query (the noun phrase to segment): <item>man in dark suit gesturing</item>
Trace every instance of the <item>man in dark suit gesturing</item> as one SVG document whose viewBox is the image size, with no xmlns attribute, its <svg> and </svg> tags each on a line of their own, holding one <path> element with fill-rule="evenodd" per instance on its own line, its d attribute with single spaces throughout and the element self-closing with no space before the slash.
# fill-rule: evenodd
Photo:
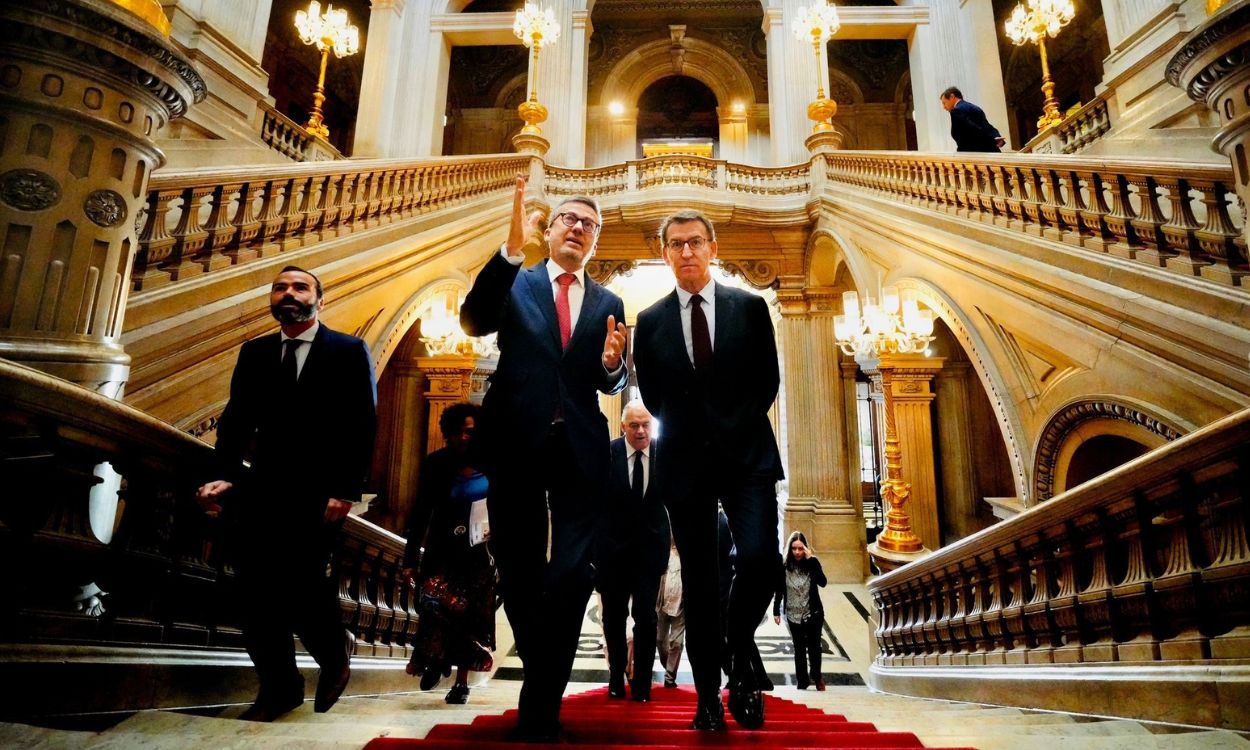
<svg viewBox="0 0 1250 750">
<path fill-rule="evenodd" d="M 658 621 L 656 606 L 660 580 L 667 567 L 671 536 L 668 518 L 657 483 L 651 480 L 655 475 L 656 446 L 651 437 L 652 416 L 640 401 L 631 401 L 624 409 L 622 419 L 623 437 L 612 441 L 609 486 L 609 509 L 606 516 L 603 558 L 599 573 L 599 588 L 603 601 L 602 621 L 609 662 L 609 698 L 623 698 L 627 656 L 625 627 L 628 614 L 632 611 L 634 626 L 631 699 L 643 702 L 650 700 Z"/>
<path fill-rule="evenodd" d="M 712 282 L 709 263 L 718 255 L 713 224 L 699 212 L 687 211 L 670 216 L 659 226 L 663 253 L 676 278 L 677 289 L 638 315 L 633 355 L 643 399 L 662 424 L 664 448 L 657 467 L 682 563 L 688 650 L 699 700 L 693 728 L 720 729 L 725 727 L 719 691 L 721 646 L 719 621 L 717 500 L 722 501 L 736 549 L 735 571 L 728 611 L 727 646 L 731 663 L 729 709 L 741 727 L 755 728 L 763 724 L 762 683 L 754 634 L 769 605 L 776 568 L 780 565 L 775 482 L 783 477 L 783 467 L 767 413 L 779 388 L 779 368 L 770 313 L 763 298 Z"/>
<path fill-rule="evenodd" d="M 490 489 L 488 501 L 493 547 L 501 580 L 505 607 L 524 669 L 515 738 L 547 742 L 558 738 L 561 697 L 569 677 L 594 576 L 592 552 L 603 506 L 609 439 L 606 417 L 599 411 L 597 393 L 613 394 L 624 388 L 628 377 L 622 358 L 626 343 L 623 302 L 587 276 L 583 268 L 593 254 L 602 223 L 596 202 L 586 197 L 567 198 L 556 206 L 543 234 L 550 258 L 522 272 L 523 247 L 542 217 L 537 212 L 526 219 L 523 206 L 525 179 L 517 177 L 509 239 L 480 271 L 460 311 L 463 330 L 476 337 L 498 331 L 499 362 L 483 402 L 483 417 L 479 432 Z M 552 531 L 550 561 L 547 557 L 548 520 Z"/>
<path fill-rule="evenodd" d="M 273 280 L 269 305 L 282 330 L 244 343 L 231 381 L 230 398 L 217 427 L 215 479 L 200 487 L 196 497 L 209 512 L 219 512 L 224 503 L 237 531 L 235 560 L 241 594 L 244 638 L 261 683 L 258 698 L 240 718 L 267 722 L 298 706 L 304 699 L 304 682 L 296 666 L 292 630 L 321 668 L 315 696 L 314 710 L 326 712 L 342 694 L 349 678 L 354 639 L 341 622 L 337 576 L 332 574 L 331 560 L 344 519 L 353 502 L 359 501 L 372 453 L 376 429 L 376 390 L 370 353 L 361 339 L 331 330 L 317 320 L 324 303 L 322 284 L 313 274 L 289 265 Z"/>
</svg>

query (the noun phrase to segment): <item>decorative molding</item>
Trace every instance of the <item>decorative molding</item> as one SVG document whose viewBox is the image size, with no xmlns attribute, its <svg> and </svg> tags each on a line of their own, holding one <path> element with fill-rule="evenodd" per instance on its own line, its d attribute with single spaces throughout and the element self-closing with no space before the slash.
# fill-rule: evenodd
<svg viewBox="0 0 1250 750">
<path fill-rule="evenodd" d="M 585 267 L 586 272 L 597 284 L 606 285 L 618 276 L 629 277 L 637 266 L 637 261 L 631 260 L 590 260 Z"/>
<path fill-rule="evenodd" d="M 16 209 L 26 211 L 36 211 L 45 210 L 57 204 L 61 197 L 60 185 L 53 177 L 39 170 L 25 169 L 13 169 L 0 176 L 0 200 Z"/>
<path fill-rule="evenodd" d="M 106 189 L 94 190 L 88 195 L 84 202 L 83 210 L 87 217 L 94 223 L 103 228 L 111 228 L 125 220 L 127 212 L 125 200 L 117 191 Z"/>
<path fill-rule="evenodd" d="M 1056 464 L 1060 449 L 1069 435 L 1082 423 L 1093 420 L 1119 420 L 1142 427 L 1170 442 L 1182 436 L 1183 432 L 1130 404 L 1111 398 L 1083 400 L 1066 406 L 1050 419 L 1039 438 L 1034 470 L 1034 486 L 1035 498 L 1039 502 L 1053 497 Z"/>
<path fill-rule="evenodd" d="M 741 278 L 752 286 L 758 289 L 770 288 L 776 286 L 779 269 L 778 263 L 768 260 L 750 260 L 728 261 L 721 260 L 721 266 L 724 271 L 734 276 Z"/>
</svg>

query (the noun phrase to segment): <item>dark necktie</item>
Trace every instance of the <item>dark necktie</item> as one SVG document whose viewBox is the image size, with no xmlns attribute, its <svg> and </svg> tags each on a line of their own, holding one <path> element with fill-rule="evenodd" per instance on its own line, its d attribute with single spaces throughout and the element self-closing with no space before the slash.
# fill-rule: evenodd
<svg viewBox="0 0 1250 750">
<path fill-rule="evenodd" d="M 284 351 L 281 364 L 284 382 L 287 386 L 292 386 L 296 385 L 298 381 L 299 371 L 297 354 L 298 348 L 303 342 L 300 340 L 290 339 L 284 342 Z"/>
<path fill-rule="evenodd" d="M 559 285 L 556 301 L 556 307 L 562 347 L 567 350 L 572 331 L 569 292 L 570 285 L 576 281 L 576 275 L 569 273 L 563 273 L 556 277 L 556 281 Z"/>
<path fill-rule="evenodd" d="M 704 371 L 712 366 L 713 356 L 711 341 L 707 319 L 702 308 L 703 300 L 700 295 L 692 295 L 691 300 L 690 314 L 691 320 L 691 330 L 694 364 L 697 371 Z"/>
<path fill-rule="evenodd" d="M 644 471 L 643 462 L 644 454 L 640 451 L 635 451 L 634 456 L 633 468 L 631 486 L 632 494 L 637 501 L 641 501 L 644 496 Z"/>
</svg>

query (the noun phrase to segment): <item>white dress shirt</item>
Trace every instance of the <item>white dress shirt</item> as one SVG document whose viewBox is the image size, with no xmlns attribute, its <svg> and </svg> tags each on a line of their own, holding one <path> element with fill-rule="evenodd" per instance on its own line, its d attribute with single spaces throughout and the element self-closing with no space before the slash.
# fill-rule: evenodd
<svg viewBox="0 0 1250 750">
<path fill-rule="evenodd" d="M 694 364 L 694 356 L 691 323 L 691 300 L 694 295 L 678 286 L 676 290 L 678 296 L 682 329 L 687 353 L 690 362 Z M 702 307 L 707 321 L 710 340 L 714 352 L 715 332 L 715 280 L 710 280 L 699 293 L 702 299 Z"/>
<path fill-rule="evenodd" d="M 634 478 L 634 468 L 635 454 L 639 452 L 626 440 L 625 444 L 626 452 L 626 459 L 628 478 L 630 486 L 632 489 Z M 644 455 L 642 461 L 643 473 L 643 492 L 645 494 L 649 485 L 649 476 L 650 468 L 649 464 L 650 452 L 649 448 L 640 452 Z"/>
<path fill-rule="evenodd" d="M 297 379 L 301 373 L 309 353 L 311 345 L 320 326 L 319 321 L 314 321 L 314 323 L 310 328 L 293 338 L 300 341 L 307 342 L 296 347 L 295 352 L 297 367 Z M 280 337 L 282 344 L 279 349 L 280 362 L 286 348 L 285 342 L 293 339 L 284 333 L 280 333 Z"/>
<path fill-rule="evenodd" d="M 569 286 L 568 293 L 570 313 L 570 334 L 576 330 L 585 293 L 584 268 L 572 273 L 576 280 Z M 555 262 L 548 262 L 546 266 L 550 281 L 553 300 L 558 299 L 560 285 L 556 282 L 557 277 L 567 272 Z M 501 248 L 501 255 L 512 265 L 520 265 L 524 259 L 523 255 L 513 256 L 508 254 L 506 245 Z"/>
</svg>

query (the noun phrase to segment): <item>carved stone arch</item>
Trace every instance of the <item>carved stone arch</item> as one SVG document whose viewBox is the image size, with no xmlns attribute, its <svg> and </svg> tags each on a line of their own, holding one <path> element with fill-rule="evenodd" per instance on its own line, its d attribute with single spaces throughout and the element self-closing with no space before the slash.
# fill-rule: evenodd
<svg viewBox="0 0 1250 750">
<path fill-rule="evenodd" d="M 1157 410 L 1151 406 L 1112 396 L 1095 396 L 1068 403 L 1059 409 L 1048 421 L 1039 438 L 1034 463 L 1034 492 L 1038 501 L 1047 500 L 1065 489 L 1061 477 L 1076 448 L 1093 437 L 1113 435 L 1130 439 L 1152 449 L 1181 436 L 1187 431 L 1178 421 L 1161 416 Z"/>
<path fill-rule="evenodd" d="M 830 69 L 829 73 L 830 79 L 830 87 L 829 96 L 840 105 L 858 105 L 864 103 L 864 96 L 861 89 L 853 78 L 836 69 Z"/>
<path fill-rule="evenodd" d="M 914 107 L 914 92 L 911 87 L 911 79 L 910 70 L 906 70 L 900 78 L 895 90 L 893 98 L 894 103 L 902 108 L 905 107 L 903 111 L 905 115 L 909 114 Z"/>
<path fill-rule="evenodd" d="M 909 292 L 935 312 L 956 338 L 981 382 L 1002 432 L 1017 494 L 1024 506 L 1028 507 L 1036 503 L 1029 477 L 1030 469 L 1022 455 L 1020 437 L 1025 433 L 999 366 L 990 356 L 988 347 L 970 322 L 971 318 L 943 291 L 924 280 L 913 278 L 892 278 L 888 281 L 900 290 Z"/>
<path fill-rule="evenodd" d="M 708 42 L 687 36 L 682 39 L 684 54 L 681 69 L 675 71 L 672 54 L 672 41 L 658 40 L 639 46 L 622 57 L 609 72 L 599 95 L 599 104 L 618 101 L 634 106 L 648 86 L 666 76 L 683 75 L 696 79 L 709 87 L 716 97 L 718 106 L 725 107 L 738 100 L 748 107 L 756 103 L 757 98 L 748 73 L 739 61 L 727 51 Z"/>
<path fill-rule="evenodd" d="M 499 86 L 494 103 L 495 108 L 512 110 L 527 97 L 528 72 L 522 72 Z M 519 90 L 520 98 L 514 98 Z"/>
<path fill-rule="evenodd" d="M 367 342 L 373 355 L 375 372 L 380 375 L 393 355 L 403 343 L 408 332 L 425 311 L 431 301 L 454 294 L 458 296 L 465 294 L 470 287 L 470 278 L 463 273 L 433 281 L 421 288 L 407 299 L 375 339 Z"/>
<path fill-rule="evenodd" d="M 880 274 L 867 257 L 858 247 L 840 234 L 831 226 L 827 219 L 822 217 L 818 222 L 809 239 L 808 256 L 805 260 L 805 273 L 810 278 L 811 272 L 811 250 L 815 242 L 821 238 L 826 238 L 836 246 L 840 252 L 840 262 L 852 278 L 856 292 L 876 289 L 879 283 Z"/>
</svg>

